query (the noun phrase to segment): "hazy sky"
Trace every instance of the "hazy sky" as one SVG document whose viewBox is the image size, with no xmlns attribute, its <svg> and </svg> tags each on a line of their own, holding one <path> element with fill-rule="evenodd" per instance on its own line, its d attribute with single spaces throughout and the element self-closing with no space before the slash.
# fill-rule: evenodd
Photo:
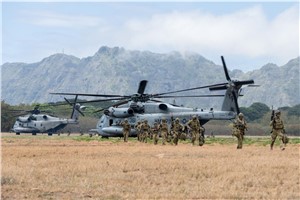
<svg viewBox="0 0 300 200">
<path fill-rule="evenodd" d="M 81 58 L 94 55 L 101 46 L 117 47 L 123 47 L 127 50 L 145 50 L 157 53 L 167 53 L 172 51 L 189 52 L 196 52 L 217 64 L 221 64 L 220 56 L 224 54 L 229 70 L 238 68 L 244 71 L 256 69 L 270 62 L 280 66 L 285 64 L 291 59 L 299 56 L 299 2 L 258 2 L 254 3 L 236 2 L 211 3 L 197 2 L 186 3 L 184 2 L 170 3 L 154 2 L 149 3 L 137 2 L 123 2 L 119 3 L 95 2 L 86 3 L 82 2 L 30 2 L 2 2 L 2 63 L 9 62 L 24 62 L 29 63 L 38 62 L 44 58 L 56 53 L 64 53 Z"/>
</svg>

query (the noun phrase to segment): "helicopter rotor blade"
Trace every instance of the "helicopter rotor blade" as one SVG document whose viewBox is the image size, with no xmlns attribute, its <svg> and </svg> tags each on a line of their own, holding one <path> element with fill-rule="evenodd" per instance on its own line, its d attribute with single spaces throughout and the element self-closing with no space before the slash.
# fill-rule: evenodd
<svg viewBox="0 0 300 200">
<path fill-rule="evenodd" d="M 226 95 L 175 95 L 177 96 L 173 95 L 175 96 L 159 96 L 154 98 L 184 98 L 189 97 L 187 98 L 193 97 L 197 98 L 206 97 L 223 97 Z"/>
<path fill-rule="evenodd" d="M 221 56 L 221 58 L 224 70 L 227 81 L 231 81 L 231 79 L 229 75 L 227 67 L 223 56 Z"/>
<path fill-rule="evenodd" d="M 168 92 L 162 93 L 154 94 L 151 96 L 157 98 L 155 97 L 163 95 L 167 94 L 170 94 L 182 92 L 194 90 L 207 88 L 211 87 L 224 85 L 228 83 L 219 83 L 221 84 L 216 84 L 203 86 L 192 88 L 180 90 Z"/>
<path fill-rule="evenodd" d="M 120 100 L 128 99 L 125 97 L 121 97 L 123 98 L 118 98 L 102 99 L 89 100 L 83 101 L 77 101 L 77 103 L 83 104 L 88 103 L 103 102 L 107 101 Z M 53 106 L 57 106 L 66 105 L 70 103 L 57 103 L 52 105 Z M 70 102 L 71 104 L 73 103 L 71 102 Z"/>
<path fill-rule="evenodd" d="M 227 85 L 222 85 L 224 86 L 210 87 L 209 90 L 211 91 L 222 90 L 226 90 L 227 89 Z"/>
<path fill-rule="evenodd" d="M 56 95 L 74 95 L 83 96 L 87 96 L 102 97 L 124 97 L 128 98 L 131 96 L 123 95 L 113 95 L 99 94 L 95 94 L 79 93 L 51 93 L 49 94 Z"/>
<path fill-rule="evenodd" d="M 72 106 L 72 104 L 68 99 L 64 97 L 64 98 L 67 103 L 68 104 Z"/>
<path fill-rule="evenodd" d="M 83 112 L 78 108 L 75 109 L 83 116 L 85 116 Z"/>
<path fill-rule="evenodd" d="M 238 81 L 234 81 L 234 84 L 237 86 L 243 85 L 247 85 L 254 84 L 254 80 L 250 79 L 252 80 Z"/>
<path fill-rule="evenodd" d="M 146 80 L 142 80 L 141 82 L 140 80 L 139 87 L 137 93 L 143 95 L 148 81 Z"/>
</svg>

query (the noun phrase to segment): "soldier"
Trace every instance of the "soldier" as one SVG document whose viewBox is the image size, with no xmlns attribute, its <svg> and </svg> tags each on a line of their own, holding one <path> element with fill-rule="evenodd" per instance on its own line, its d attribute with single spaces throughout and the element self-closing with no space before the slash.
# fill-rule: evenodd
<svg viewBox="0 0 300 200">
<path fill-rule="evenodd" d="M 284 133 L 284 126 L 283 121 L 282 121 L 280 116 L 281 112 L 278 110 L 276 110 L 275 113 L 275 117 L 273 117 L 273 119 L 270 123 L 270 125 L 272 128 L 271 134 L 272 132 L 271 139 L 272 139 L 271 142 L 270 146 L 271 150 L 273 150 L 273 146 L 275 141 L 277 137 L 278 136 L 280 140 L 280 146 L 281 150 L 285 150 L 286 144 L 289 141 Z"/>
<path fill-rule="evenodd" d="M 153 136 L 154 144 L 156 145 L 158 142 L 159 135 L 158 135 L 160 128 L 159 124 L 158 124 L 156 121 L 151 129 L 152 134 Z"/>
<path fill-rule="evenodd" d="M 143 123 L 141 125 L 141 133 L 142 139 L 141 137 L 142 142 L 143 142 L 147 143 L 147 139 L 150 129 L 150 127 L 147 120 L 145 119 Z"/>
<path fill-rule="evenodd" d="M 203 146 L 204 142 L 205 144 L 205 139 L 204 134 L 205 130 L 202 126 L 200 122 L 199 138 L 199 146 Z"/>
<path fill-rule="evenodd" d="M 123 128 L 123 132 L 124 142 L 128 142 L 128 137 L 130 133 L 131 128 L 130 124 L 129 124 L 127 119 L 125 119 L 124 122 L 121 123 L 121 125 Z"/>
<path fill-rule="evenodd" d="M 196 115 L 194 115 L 191 120 L 190 119 L 187 123 L 187 127 L 191 130 L 191 135 L 192 145 L 196 144 L 195 143 L 195 141 L 199 141 L 200 127 L 200 123 Z"/>
<path fill-rule="evenodd" d="M 175 122 L 173 122 L 171 132 L 173 136 L 173 142 L 176 146 L 178 143 L 178 141 L 180 133 L 184 130 L 184 127 L 181 123 L 180 125 L 179 118 L 176 118 Z"/>
<path fill-rule="evenodd" d="M 162 120 L 159 126 L 160 127 L 160 131 L 162 138 L 162 145 L 166 145 L 165 144 L 167 138 L 168 132 L 169 131 L 168 129 L 168 125 L 166 119 L 162 119 Z"/>
<path fill-rule="evenodd" d="M 141 121 L 138 121 L 135 125 L 134 127 L 136 132 L 138 141 L 140 141 L 140 129 Z"/>
<path fill-rule="evenodd" d="M 237 137 L 238 141 L 238 144 L 237 149 L 242 149 L 243 141 L 245 133 L 245 130 L 247 130 L 247 125 L 245 120 L 244 117 L 243 113 L 240 113 L 239 112 L 238 117 L 235 121 L 233 127 L 234 128 L 233 131 L 233 136 Z"/>
</svg>

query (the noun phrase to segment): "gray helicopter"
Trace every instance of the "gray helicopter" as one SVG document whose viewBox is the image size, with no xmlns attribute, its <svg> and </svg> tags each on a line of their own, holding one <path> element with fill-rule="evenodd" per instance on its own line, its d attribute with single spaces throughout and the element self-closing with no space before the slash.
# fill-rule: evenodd
<svg viewBox="0 0 300 200">
<path fill-rule="evenodd" d="M 69 105 L 70 104 L 73 108 L 71 116 L 71 118 L 69 119 L 55 117 L 48 114 L 43 114 L 39 109 L 39 105 L 35 106 L 36 107 L 32 110 L 26 111 L 24 112 L 29 113 L 24 116 L 18 116 L 12 128 L 12 131 L 16 133 L 16 135 L 20 135 L 20 133 L 32 133 L 32 135 L 36 135 L 38 133 L 46 133 L 50 136 L 58 131 L 62 129 L 69 124 L 78 124 L 79 114 L 83 115 L 82 111 L 85 107 L 80 105 L 79 103 L 76 103 L 77 98 L 78 96 L 75 97 L 75 102 L 71 103 L 68 99 L 65 98 L 65 99 Z"/>
<path fill-rule="evenodd" d="M 254 80 L 244 80 L 246 81 L 231 80 L 223 56 L 221 57 L 225 74 L 227 81 L 228 82 L 216 84 L 192 88 L 156 94 L 145 94 L 144 92 L 148 81 L 144 80 L 140 82 L 137 93 L 132 95 L 115 95 L 66 93 L 50 93 L 57 95 L 74 95 L 85 96 L 104 97 L 110 99 L 100 99 L 85 102 L 96 102 L 118 100 L 118 102 L 107 108 L 97 110 L 104 112 L 97 124 L 96 129 L 91 129 L 90 132 L 95 132 L 103 137 L 122 137 L 123 130 L 121 124 L 126 118 L 131 125 L 130 136 L 138 136 L 133 126 L 139 121 L 147 120 L 149 125 L 152 126 L 155 122 L 160 123 L 162 119 L 166 119 L 170 127 L 173 119 L 178 118 L 184 124 L 193 116 L 197 116 L 202 126 L 210 120 L 233 120 L 239 112 L 238 99 L 242 86 L 254 84 Z M 208 110 L 193 108 L 183 107 L 163 102 L 156 99 L 169 98 L 177 98 L 180 97 L 224 97 L 222 108 L 219 112 L 212 109 Z M 169 95 L 182 92 L 195 90 L 209 88 L 210 91 L 225 90 L 225 95 L 185 95 L 179 96 Z"/>
</svg>

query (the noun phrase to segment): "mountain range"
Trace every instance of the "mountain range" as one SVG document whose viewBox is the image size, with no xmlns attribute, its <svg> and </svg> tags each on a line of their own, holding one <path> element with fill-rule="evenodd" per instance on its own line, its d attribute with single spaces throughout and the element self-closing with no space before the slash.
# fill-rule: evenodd
<svg viewBox="0 0 300 200">
<path fill-rule="evenodd" d="M 1 66 L 2 74 L 2 100 L 10 104 L 62 101 L 64 97 L 51 95 L 50 92 L 66 92 L 89 93 L 130 95 L 137 92 L 139 81 L 144 80 L 149 80 L 145 93 L 158 93 L 184 89 L 213 84 L 226 82 L 223 67 L 215 64 L 197 53 L 188 53 L 182 54 L 178 52 L 171 52 L 166 54 L 162 54 L 145 51 L 130 51 L 123 48 L 116 47 L 112 48 L 103 46 L 92 56 L 81 59 L 71 55 L 61 54 L 55 54 L 35 63 L 6 63 Z M 261 102 L 273 107 L 292 106 L 300 103 L 299 92 L 299 57 L 291 60 L 286 64 L 280 67 L 275 64 L 269 63 L 254 71 L 244 72 L 238 69 L 229 71 L 230 76 L 242 80 L 253 79 L 259 87 L 245 87 L 242 92 L 244 96 L 239 98 L 239 106 L 249 106 L 255 102 Z M 175 100 L 177 104 L 182 104 L 188 106 L 202 108 L 221 108 L 222 98 L 178 98 L 174 99 L 166 99 L 167 103 Z M 178 95 L 187 94 L 212 94 L 207 89 L 202 90 L 198 90 L 188 93 L 178 93 Z"/>
</svg>

